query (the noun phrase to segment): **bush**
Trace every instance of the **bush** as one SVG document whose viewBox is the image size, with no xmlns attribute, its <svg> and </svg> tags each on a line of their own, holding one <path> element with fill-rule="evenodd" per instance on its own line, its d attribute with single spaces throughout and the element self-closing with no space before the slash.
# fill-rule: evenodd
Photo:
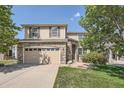
<svg viewBox="0 0 124 93">
<path fill-rule="evenodd" d="M 91 53 L 84 54 L 82 57 L 82 61 L 85 62 L 97 64 L 106 64 L 107 60 L 103 53 L 93 52 L 89 52 Z"/>
<path fill-rule="evenodd" d="M 5 67 L 3 66 L 5 65 L 0 63 L 0 67 Z"/>
</svg>

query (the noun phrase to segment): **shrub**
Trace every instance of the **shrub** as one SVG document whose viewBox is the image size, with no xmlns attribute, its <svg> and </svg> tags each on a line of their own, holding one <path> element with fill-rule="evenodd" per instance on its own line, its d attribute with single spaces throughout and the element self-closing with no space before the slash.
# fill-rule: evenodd
<svg viewBox="0 0 124 93">
<path fill-rule="evenodd" d="M 91 53 L 84 54 L 82 57 L 82 61 L 85 62 L 97 64 L 106 64 L 107 60 L 103 53 L 93 52 L 89 52 Z"/>
<path fill-rule="evenodd" d="M 3 66 L 5 65 L 0 63 L 0 67 L 5 67 Z"/>
</svg>

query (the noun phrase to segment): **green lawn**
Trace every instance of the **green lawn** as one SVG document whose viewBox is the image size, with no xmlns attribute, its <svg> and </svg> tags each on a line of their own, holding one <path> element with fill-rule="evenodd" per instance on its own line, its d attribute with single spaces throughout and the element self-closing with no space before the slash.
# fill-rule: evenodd
<svg viewBox="0 0 124 93">
<path fill-rule="evenodd" d="M 124 87 L 124 68 L 122 67 L 120 67 L 108 65 L 104 66 L 106 65 L 102 66 L 97 66 L 91 69 L 89 69 L 85 70 L 81 69 L 66 67 L 60 67 L 59 70 L 54 86 L 56 88 L 117 88 Z"/>
<path fill-rule="evenodd" d="M 10 65 L 17 64 L 17 60 L 4 60 L 0 61 L 0 66 L 2 64 L 6 65 Z"/>
</svg>

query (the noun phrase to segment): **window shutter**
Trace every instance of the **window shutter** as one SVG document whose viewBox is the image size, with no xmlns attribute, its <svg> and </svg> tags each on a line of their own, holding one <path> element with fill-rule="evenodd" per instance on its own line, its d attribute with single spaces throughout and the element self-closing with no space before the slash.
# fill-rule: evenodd
<svg viewBox="0 0 124 93">
<path fill-rule="evenodd" d="M 58 37 L 60 37 L 60 27 L 58 27 Z"/>
<path fill-rule="evenodd" d="M 49 37 L 51 37 L 51 27 L 49 27 Z"/>
<path fill-rule="evenodd" d="M 29 27 L 29 38 L 31 38 L 31 27 Z"/>
<path fill-rule="evenodd" d="M 40 38 L 40 26 L 38 29 L 38 38 Z"/>
</svg>

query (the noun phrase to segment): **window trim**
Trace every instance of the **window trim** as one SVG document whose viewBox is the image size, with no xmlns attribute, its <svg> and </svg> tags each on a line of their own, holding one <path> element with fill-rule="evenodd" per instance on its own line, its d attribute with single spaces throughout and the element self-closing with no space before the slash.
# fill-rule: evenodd
<svg viewBox="0 0 124 93">
<path fill-rule="evenodd" d="M 83 39 L 83 35 L 82 34 L 78 34 L 78 40 L 79 40 Z M 80 37 L 81 37 L 81 38 L 80 39 Z"/>
<path fill-rule="evenodd" d="M 40 30 L 40 27 L 30 27 L 29 30 L 29 38 L 34 39 L 38 39 L 40 36 L 40 32 L 39 34 Z M 33 36 L 33 33 L 37 34 L 37 36 Z M 33 29 L 37 29 L 35 33 Z"/>
<path fill-rule="evenodd" d="M 57 26 L 53 26 L 49 28 L 49 37 L 60 37 L 60 27 Z M 53 34 L 53 32 L 52 32 L 52 28 L 55 28 L 55 27 L 57 28 L 56 36 L 55 36 L 55 32 L 54 32 L 54 35 L 52 35 Z M 54 30 L 55 31 L 55 30 Z"/>
</svg>

